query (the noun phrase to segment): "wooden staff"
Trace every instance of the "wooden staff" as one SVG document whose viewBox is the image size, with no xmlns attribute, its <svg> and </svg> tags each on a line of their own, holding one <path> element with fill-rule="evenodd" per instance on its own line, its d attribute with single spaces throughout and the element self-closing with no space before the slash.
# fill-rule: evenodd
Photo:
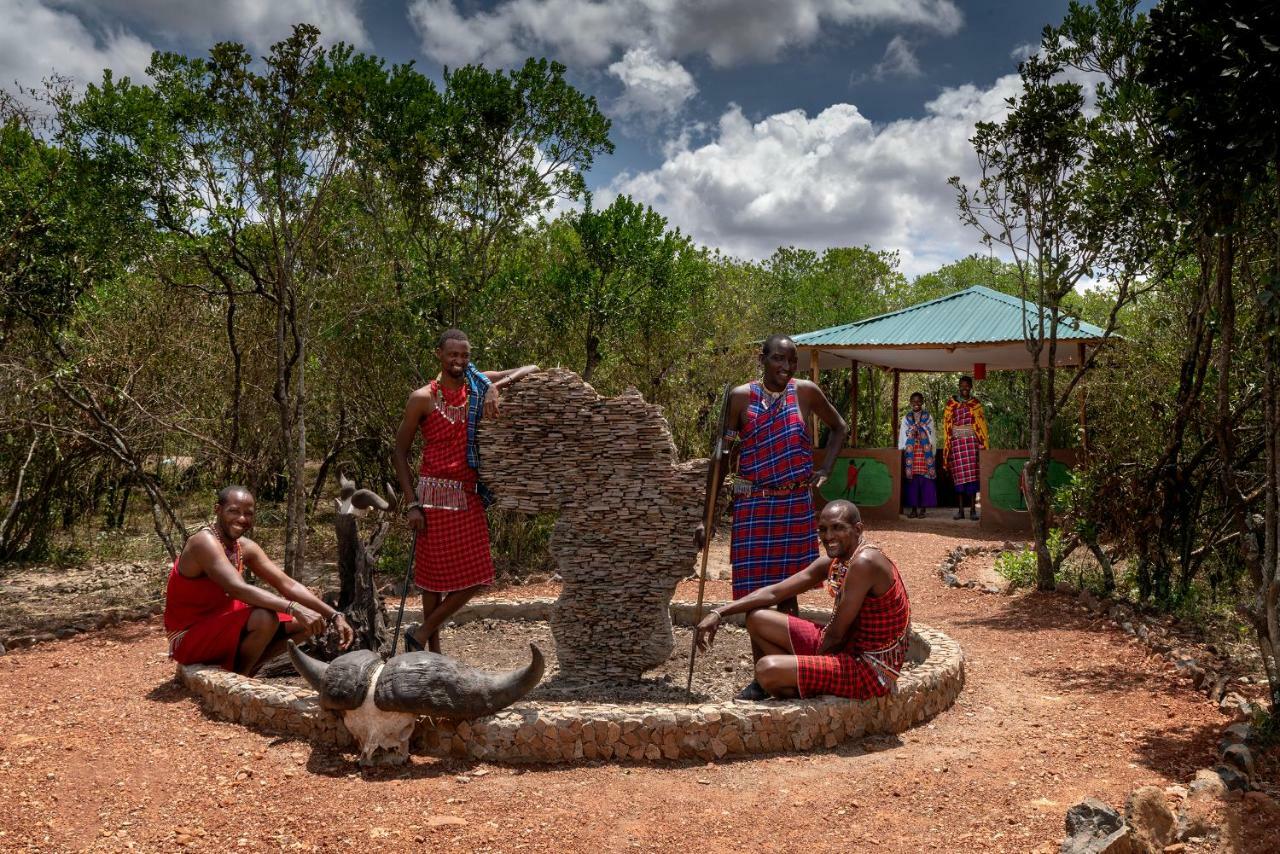
<svg viewBox="0 0 1280 854">
<path fill-rule="evenodd" d="M 686 690 L 692 693 L 692 682 L 697 650 L 697 627 L 703 616 L 704 597 L 709 551 L 715 524 L 719 493 L 723 478 L 724 436 L 728 414 L 731 386 L 726 384 L 723 391 L 721 412 L 717 427 L 710 462 L 711 475 L 705 500 L 703 517 L 704 539 L 702 550 L 697 601 Z"/>
</svg>

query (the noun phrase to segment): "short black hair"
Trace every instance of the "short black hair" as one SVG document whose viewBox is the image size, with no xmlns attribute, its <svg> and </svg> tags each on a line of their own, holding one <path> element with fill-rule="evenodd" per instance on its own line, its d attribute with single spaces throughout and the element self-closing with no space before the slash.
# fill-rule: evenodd
<svg viewBox="0 0 1280 854">
<path fill-rule="evenodd" d="M 828 503 L 823 509 L 823 513 L 832 508 L 841 512 L 847 522 L 852 525 L 856 525 L 862 521 L 859 509 L 854 503 L 845 499 L 838 499 Z"/>
<path fill-rule="evenodd" d="M 791 343 L 794 347 L 794 342 L 790 336 L 782 333 L 775 333 L 764 340 L 762 355 L 767 356 L 780 344 L 785 341 Z"/>
<path fill-rule="evenodd" d="M 225 505 L 235 494 L 242 494 L 250 498 L 254 498 L 252 494 L 245 486 L 233 484 L 225 486 L 218 491 L 216 501 L 217 505 Z"/>
<path fill-rule="evenodd" d="M 966 375 L 960 377 L 957 384 L 967 381 L 970 385 L 972 387 L 974 383 L 973 377 Z"/>
<path fill-rule="evenodd" d="M 469 344 L 469 339 L 465 332 L 456 328 L 450 328 L 443 331 L 439 336 L 437 342 L 437 349 L 442 349 L 449 340 L 459 340 Z"/>
<path fill-rule="evenodd" d="M 920 392 L 917 391 L 912 393 L 909 397 L 909 401 L 913 401 L 917 398 L 920 398 L 921 402 L 924 403 L 924 395 Z"/>
</svg>

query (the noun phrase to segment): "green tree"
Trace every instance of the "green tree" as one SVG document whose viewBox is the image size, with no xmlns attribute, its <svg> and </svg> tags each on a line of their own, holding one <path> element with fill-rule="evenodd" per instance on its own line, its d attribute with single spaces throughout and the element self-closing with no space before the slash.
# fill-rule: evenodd
<svg viewBox="0 0 1280 854">
<path fill-rule="evenodd" d="M 563 227 L 554 231 L 556 259 L 546 274 L 552 308 L 559 324 L 574 330 L 583 348 L 583 379 L 590 382 L 609 344 L 622 338 L 629 329 L 652 338 L 662 317 L 678 318 L 703 280 L 693 273 L 695 247 L 677 230 L 668 231 L 666 220 L 654 210 L 622 195 L 601 211 L 594 208 L 590 194 L 582 211 L 566 216 Z"/>
</svg>

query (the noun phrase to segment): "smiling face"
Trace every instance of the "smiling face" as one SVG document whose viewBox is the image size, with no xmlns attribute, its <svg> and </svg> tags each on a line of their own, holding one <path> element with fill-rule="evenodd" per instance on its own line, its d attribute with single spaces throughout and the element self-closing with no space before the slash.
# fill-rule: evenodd
<svg viewBox="0 0 1280 854">
<path fill-rule="evenodd" d="M 470 346 L 468 340 L 456 338 L 449 338 L 435 351 L 440 364 L 441 373 L 450 377 L 455 380 L 462 380 L 470 359 Z"/>
<path fill-rule="evenodd" d="M 913 411 L 918 413 L 922 410 L 924 401 L 922 395 L 916 393 L 911 396 L 910 400 L 910 404 Z"/>
<path fill-rule="evenodd" d="M 228 541 L 237 539 L 249 531 L 253 527 L 255 508 L 255 501 L 252 495 L 243 491 L 233 491 L 222 501 L 215 503 L 214 509 L 216 522 Z"/>
<path fill-rule="evenodd" d="M 971 396 L 972 390 L 972 382 L 966 378 L 962 378 L 958 383 L 959 395 L 962 400 L 966 400 Z"/>
<path fill-rule="evenodd" d="M 781 391 L 795 374 L 798 368 L 798 353 L 795 345 L 790 339 L 782 338 L 773 342 L 766 353 L 761 355 L 761 362 L 763 369 L 763 384 L 770 391 Z"/>
<path fill-rule="evenodd" d="M 853 554 L 861 540 L 864 528 L 855 508 L 849 502 L 841 500 L 829 503 L 823 510 L 819 518 L 818 529 L 819 537 L 828 556 L 837 560 L 847 559 Z"/>
</svg>

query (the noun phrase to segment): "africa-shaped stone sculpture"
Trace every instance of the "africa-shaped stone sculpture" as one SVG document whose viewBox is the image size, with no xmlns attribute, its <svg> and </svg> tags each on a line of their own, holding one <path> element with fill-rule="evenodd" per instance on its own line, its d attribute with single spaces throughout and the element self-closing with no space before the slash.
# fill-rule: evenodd
<svg viewBox="0 0 1280 854">
<path fill-rule="evenodd" d="M 480 433 L 481 476 L 498 497 L 498 506 L 522 513 L 558 513 L 549 548 L 564 582 L 551 622 L 563 682 L 633 681 L 670 657 L 674 643 L 668 607 L 677 583 L 690 574 L 696 554 L 691 535 L 701 516 L 707 460 L 678 463 L 670 432 L 658 406 L 647 404 L 635 389 L 606 400 L 572 371 L 555 369 L 529 376 L 502 397 L 502 418 L 483 421 Z"/>
</svg>

